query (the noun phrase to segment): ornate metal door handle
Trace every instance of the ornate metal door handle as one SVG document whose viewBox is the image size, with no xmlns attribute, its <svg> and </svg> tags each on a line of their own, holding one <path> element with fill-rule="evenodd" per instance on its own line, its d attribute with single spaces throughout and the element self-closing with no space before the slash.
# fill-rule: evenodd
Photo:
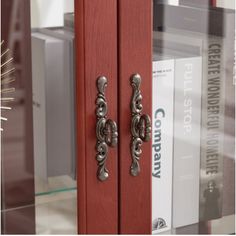
<svg viewBox="0 0 236 236">
<path fill-rule="evenodd" d="M 141 81 L 141 76 L 138 74 L 136 74 L 131 77 L 131 84 L 133 88 L 133 94 L 131 102 L 131 110 L 132 114 L 131 129 L 132 137 L 131 144 L 131 148 L 132 162 L 130 170 L 131 175 L 136 176 L 140 173 L 140 167 L 139 162 L 142 151 L 141 148 L 143 142 L 146 142 L 150 140 L 151 136 L 151 120 L 149 116 L 145 114 L 141 114 L 142 112 L 143 107 L 141 101 L 142 103 L 142 97 L 140 89 Z"/>
<path fill-rule="evenodd" d="M 96 114 L 97 118 L 96 131 L 97 143 L 96 147 L 97 153 L 96 158 L 98 162 L 98 167 L 97 176 L 100 181 L 104 181 L 109 177 L 109 173 L 106 167 L 106 163 L 108 152 L 108 147 L 114 147 L 117 145 L 118 139 L 118 135 L 116 122 L 112 120 L 107 118 L 108 107 L 105 95 L 105 89 L 107 85 L 107 78 L 103 76 L 102 76 L 97 79 L 97 85 L 98 93 L 96 101 Z"/>
</svg>

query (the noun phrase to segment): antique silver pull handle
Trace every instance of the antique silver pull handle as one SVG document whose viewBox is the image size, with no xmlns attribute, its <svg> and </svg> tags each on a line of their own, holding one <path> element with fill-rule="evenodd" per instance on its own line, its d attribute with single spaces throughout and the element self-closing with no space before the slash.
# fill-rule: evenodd
<svg viewBox="0 0 236 236">
<path fill-rule="evenodd" d="M 97 153 L 96 158 L 98 162 L 98 167 L 97 176 L 100 181 L 104 181 L 109 177 L 109 173 L 106 167 L 106 164 L 108 152 L 108 147 L 114 147 L 117 145 L 118 141 L 118 135 L 116 122 L 112 120 L 107 118 L 108 107 L 105 95 L 105 89 L 107 85 L 107 78 L 103 76 L 102 76 L 97 79 L 97 84 L 98 94 L 96 100 L 96 117 L 97 115 L 96 132 L 97 142 L 96 147 Z"/>
<path fill-rule="evenodd" d="M 143 107 L 141 101 L 142 103 L 142 97 L 140 89 L 141 81 L 141 76 L 138 74 L 134 74 L 131 78 L 131 85 L 133 88 L 133 95 L 131 101 L 131 110 L 132 114 L 131 129 L 132 138 L 130 147 L 131 149 L 132 162 L 130 170 L 131 175 L 136 176 L 140 173 L 140 165 L 139 163 L 140 157 L 142 153 L 141 147 L 143 143 L 143 142 L 147 142 L 150 140 L 151 136 L 151 120 L 149 116 L 145 114 L 141 114 L 142 112 Z"/>
</svg>

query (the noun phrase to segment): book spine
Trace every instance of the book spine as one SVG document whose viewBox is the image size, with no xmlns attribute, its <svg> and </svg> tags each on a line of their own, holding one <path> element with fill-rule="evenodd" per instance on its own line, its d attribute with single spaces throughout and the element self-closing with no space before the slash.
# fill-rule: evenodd
<svg viewBox="0 0 236 236">
<path fill-rule="evenodd" d="M 223 179 L 223 198 L 222 215 L 224 216 L 231 215 L 235 214 L 235 96 L 234 73 L 234 67 L 235 45 L 235 15 L 231 15 L 225 18 L 225 32 L 226 37 L 223 38 L 224 60 L 223 67 L 223 71 L 225 78 L 225 101 L 224 132 L 224 142 Z"/>
<path fill-rule="evenodd" d="M 70 127 L 71 121 L 70 117 L 71 113 L 70 108 L 70 92 L 69 85 L 70 81 L 68 79 L 70 75 L 68 74 L 69 66 L 69 45 L 62 40 L 56 39 L 53 41 L 46 43 L 46 56 L 45 63 L 47 75 L 46 76 L 46 120 L 47 132 L 46 136 L 47 144 L 47 165 L 48 177 L 63 175 L 71 175 L 72 160 L 71 139 L 71 131 Z"/>
<path fill-rule="evenodd" d="M 175 228 L 197 223 L 199 219 L 199 177 L 200 155 L 201 107 L 201 91 L 202 69 L 202 57 L 193 57 L 191 58 L 186 58 L 176 59 L 175 68 L 175 92 L 174 115 L 174 160 L 173 183 L 173 227 Z"/>
<path fill-rule="evenodd" d="M 153 126 L 152 163 L 152 219 L 153 223 L 152 226 L 153 233 L 158 233 L 169 230 L 171 229 L 172 209 L 172 173 L 173 151 L 173 112 L 174 90 L 174 59 L 169 60 L 157 61 L 153 61 L 153 112 L 152 116 L 153 120 Z"/>
<path fill-rule="evenodd" d="M 59 28 L 52 28 L 54 29 L 47 28 L 39 29 L 40 33 L 46 36 L 49 36 L 61 40 L 63 40 L 64 44 L 64 55 L 63 59 L 64 73 L 64 78 L 67 78 L 65 84 L 64 88 L 65 94 L 63 101 L 67 104 L 64 109 L 69 109 L 64 113 L 66 114 L 64 118 L 68 118 L 67 124 L 68 128 L 67 130 L 68 134 L 67 142 L 69 147 L 71 148 L 67 150 L 72 154 L 67 155 L 72 157 L 71 175 L 75 180 L 76 176 L 76 166 L 75 136 L 75 117 L 74 106 L 75 88 L 74 83 L 75 85 L 74 77 L 75 79 L 74 60 L 74 33 L 62 27 Z"/>
<path fill-rule="evenodd" d="M 222 198 L 223 176 L 223 153 L 224 131 L 224 88 L 225 79 L 222 72 L 223 54 L 222 39 L 218 37 L 209 37 L 205 44 L 203 53 L 205 55 L 203 63 L 205 67 L 204 70 L 205 76 L 202 88 L 202 119 L 201 142 L 201 159 L 200 182 L 200 215 L 199 217 L 200 221 L 210 220 L 220 218 L 222 215 Z"/>
</svg>

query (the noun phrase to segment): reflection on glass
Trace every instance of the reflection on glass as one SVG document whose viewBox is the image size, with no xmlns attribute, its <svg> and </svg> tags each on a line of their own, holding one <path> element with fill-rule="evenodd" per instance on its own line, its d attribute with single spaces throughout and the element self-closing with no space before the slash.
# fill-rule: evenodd
<svg viewBox="0 0 236 236">
<path fill-rule="evenodd" d="M 235 105 L 234 68 L 235 13 L 233 4 L 225 4 L 229 1 L 217 1 L 195 0 L 163 1 L 154 0 L 153 57 L 153 176 L 153 225 L 153 234 L 165 232 L 176 233 L 211 233 L 219 231 L 218 224 L 222 224 L 221 233 L 234 233 L 235 195 L 235 143 Z"/>
<path fill-rule="evenodd" d="M 1 233 L 10 234 L 22 233 L 24 234 L 35 233 L 35 210 L 33 206 L 35 200 L 34 191 L 33 141 L 32 114 L 31 64 L 30 55 L 30 16 L 29 18 L 30 8 L 29 1 L 13 0 L 1 0 L 1 41 L 4 40 L 3 50 L 9 48 L 8 57 L 13 57 L 12 65 L 15 69 L 13 74 L 7 76 L 8 79 L 14 79 L 10 85 L 16 89 L 10 96 L 15 99 L 10 104 L 12 110 L 5 110 L 2 115 L 7 118 L 7 122 L 2 123 L 3 132 L 1 132 L 1 189 L 2 199 L 1 206 Z"/>
<path fill-rule="evenodd" d="M 8 96 L 13 98 L 10 105 L 11 110 L 5 108 L 2 114 L 8 120 L 1 125 L 4 130 L 1 134 L 1 183 L 2 197 L 1 207 L 2 223 L 1 232 L 5 234 L 32 234 L 36 233 L 45 234 L 61 233 L 70 234 L 77 232 L 76 181 L 75 121 L 74 42 L 74 13 L 74 0 L 1 0 L 1 41 L 5 41 L 1 46 L 1 54 L 10 49 L 1 59 L 13 59 L 10 64 L 14 68 L 14 72 L 3 76 L 5 80 L 1 80 L 1 89 L 12 93 Z M 14 87 L 14 91 L 8 89 L 8 85 L 2 84 L 9 80 L 9 87 Z M 6 68 L 1 66 L 1 72 Z"/>
</svg>

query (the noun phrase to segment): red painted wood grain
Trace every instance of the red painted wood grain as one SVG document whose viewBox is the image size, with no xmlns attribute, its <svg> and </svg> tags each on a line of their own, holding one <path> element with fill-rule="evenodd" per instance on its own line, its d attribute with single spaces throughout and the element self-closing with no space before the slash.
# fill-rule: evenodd
<svg viewBox="0 0 236 236">
<path fill-rule="evenodd" d="M 96 106 L 95 102 L 97 94 L 96 82 L 98 77 L 102 75 L 106 76 L 108 80 L 108 85 L 106 89 L 106 96 L 108 104 L 108 118 L 117 121 L 117 0 L 79 0 L 75 2 L 75 12 L 76 66 L 77 74 L 76 78 L 77 84 L 77 103 L 76 107 L 77 111 L 77 152 L 78 174 L 78 232 L 81 234 L 117 234 L 118 232 L 118 150 L 117 148 L 109 149 L 107 165 L 109 172 L 109 179 L 104 182 L 99 181 L 96 175 L 97 171 L 96 150 L 96 119 L 95 110 Z"/>
<path fill-rule="evenodd" d="M 134 73 L 138 73 L 142 76 L 141 91 L 143 98 L 142 102 L 143 106 L 143 114 L 148 114 L 151 118 L 152 96 L 151 98 L 152 90 L 152 5 L 152 0 L 119 0 L 119 89 L 119 132 L 120 136 L 119 157 L 119 202 L 120 224 L 120 234 L 151 234 L 151 141 L 142 145 L 142 153 L 140 161 L 141 171 L 140 175 L 136 177 L 131 176 L 130 171 L 130 167 L 132 159 L 130 153 L 131 133 L 130 129 L 131 123 L 131 116 L 130 103 L 132 95 L 132 88 L 130 84 L 130 78 Z"/>
</svg>

